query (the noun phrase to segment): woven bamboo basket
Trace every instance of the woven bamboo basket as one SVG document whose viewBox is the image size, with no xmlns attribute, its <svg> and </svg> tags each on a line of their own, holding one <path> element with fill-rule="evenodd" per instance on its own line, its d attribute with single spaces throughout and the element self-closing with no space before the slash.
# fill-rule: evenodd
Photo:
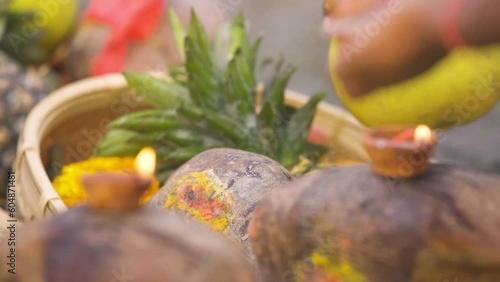
<svg viewBox="0 0 500 282">
<path fill-rule="evenodd" d="M 7 226 L 8 226 L 7 220 L 9 220 L 9 217 L 6 211 L 2 209 L 0 209 L 0 220 L 2 223 L 1 227 L 3 227 L 0 232 L 0 234 L 5 231 L 6 227 Z"/>
<path fill-rule="evenodd" d="M 112 74 L 103 76 L 91 78 L 72 83 L 57 90 L 37 105 L 28 116 L 19 143 L 15 166 L 18 177 L 17 183 L 19 216 L 27 221 L 46 217 L 66 211 L 67 208 L 53 187 L 45 167 L 48 161 L 49 156 L 48 152 L 53 144 L 57 144 L 62 150 L 62 165 L 88 158 L 91 154 L 92 148 L 105 131 L 107 123 L 115 117 L 146 107 L 130 90 L 121 74 Z M 367 156 L 359 140 L 363 128 L 350 114 L 335 106 L 324 102 L 320 105 L 314 124 L 328 137 L 332 157 L 339 159 L 349 159 L 355 161 L 367 161 Z M 300 106 L 308 100 L 308 96 L 289 91 L 286 94 L 286 103 L 292 106 Z"/>
<path fill-rule="evenodd" d="M 7 229 L 10 225 L 11 224 L 15 224 L 16 228 L 20 227 L 22 223 L 18 222 L 12 222 L 8 220 L 16 220 L 16 218 L 11 218 L 7 212 L 6 210 L 0 209 L 0 238 L 8 238 L 10 231 L 11 230 Z"/>
</svg>

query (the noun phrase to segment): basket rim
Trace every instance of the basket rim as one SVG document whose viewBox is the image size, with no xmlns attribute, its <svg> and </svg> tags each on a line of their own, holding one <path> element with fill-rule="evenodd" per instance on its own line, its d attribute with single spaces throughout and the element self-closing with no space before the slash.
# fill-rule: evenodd
<svg viewBox="0 0 500 282">
<path fill-rule="evenodd" d="M 24 147 L 31 148 L 39 146 L 39 130 L 45 123 L 44 117 L 46 117 L 60 105 L 68 101 L 74 100 L 74 99 L 106 88 L 110 90 L 115 90 L 125 88 L 126 84 L 125 78 L 120 74 L 112 74 L 89 78 L 84 79 L 65 85 L 51 93 L 37 104 L 30 112 L 27 117 L 21 134 L 22 138 L 18 144 L 21 149 Z"/>
<path fill-rule="evenodd" d="M 59 195 L 55 190 L 44 168 L 40 155 L 40 146 L 43 133 L 41 129 L 47 124 L 47 117 L 51 115 L 60 105 L 83 96 L 105 89 L 110 90 L 118 90 L 126 88 L 126 79 L 119 73 L 115 73 L 105 75 L 87 78 L 70 83 L 59 88 L 52 92 L 35 106 L 30 112 L 27 117 L 19 138 L 14 166 L 15 171 L 20 171 L 22 162 L 25 162 L 28 171 L 37 178 L 35 184 L 39 189 L 40 198 L 37 202 L 38 208 L 44 215 L 48 206 L 51 202 L 56 210 L 63 210 L 67 209 Z M 22 177 L 18 177 L 20 196 L 23 198 Z M 43 173 L 33 174 L 42 170 Z M 22 207 L 22 200 L 20 204 Z"/>
</svg>

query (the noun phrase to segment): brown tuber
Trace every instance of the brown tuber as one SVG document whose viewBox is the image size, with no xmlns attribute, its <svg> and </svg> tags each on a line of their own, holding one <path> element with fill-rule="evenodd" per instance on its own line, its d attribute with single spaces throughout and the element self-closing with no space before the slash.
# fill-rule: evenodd
<svg viewBox="0 0 500 282">
<path fill-rule="evenodd" d="M 248 223 L 258 202 L 276 188 L 293 179 L 287 170 L 275 161 L 262 155 L 234 149 L 211 149 L 199 154 L 181 166 L 156 195 L 152 197 L 147 206 L 181 213 L 209 225 L 214 229 L 226 235 L 240 246 L 250 259 L 254 259 L 248 239 Z"/>
<path fill-rule="evenodd" d="M 394 180 L 374 175 L 369 165 L 361 165 L 337 167 L 313 173 L 286 185 L 269 196 L 257 207 L 249 228 L 250 239 L 265 282 L 291 281 L 398 282 L 458 281 L 463 282 L 500 282 L 500 178 L 466 169 L 444 164 L 432 164 L 427 172 L 419 177 L 407 180 Z"/>
</svg>

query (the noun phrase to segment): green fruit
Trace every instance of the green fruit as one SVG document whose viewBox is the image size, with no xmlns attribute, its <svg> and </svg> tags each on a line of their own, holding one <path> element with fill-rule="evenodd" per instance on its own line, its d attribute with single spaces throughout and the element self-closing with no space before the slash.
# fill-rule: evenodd
<svg viewBox="0 0 500 282">
<path fill-rule="evenodd" d="M 40 64 L 49 60 L 56 47 L 64 40 L 68 37 L 76 21 L 77 15 L 78 0 L 13 0 L 7 8 L 6 12 L 7 22 L 6 30 L 1 42 L 1 47 L 13 57 L 22 62 L 28 64 Z"/>
<path fill-rule="evenodd" d="M 331 77 L 338 95 L 345 107 L 365 125 L 371 127 L 389 124 L 425 124 L 434 128 L 444 129 L 465 124 L 475 120 L 487 113 L 496 103 L 500 96 L 500 45 L 480 49 L 464 48 L 456 49 L 426 72 L 414 78 L 391 86 L 380 88 L 364 96 L 357 98 L 352 97 L 348 94 L 339 78 L 333 70 L 338 52 L 338 45 L 336 41 L 332 41 L 330 48 L 330 61 Z"/>
</svg>

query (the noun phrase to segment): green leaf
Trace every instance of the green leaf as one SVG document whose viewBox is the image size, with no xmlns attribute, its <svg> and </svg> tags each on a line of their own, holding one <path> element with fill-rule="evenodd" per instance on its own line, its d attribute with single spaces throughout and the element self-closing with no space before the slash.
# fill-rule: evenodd
<svg viewBox="0 0 500 282">
<path fill-rule="evenodd" d="M 187 84 L 191 98 L 198 105 L 215 110 L 221 107 L 223 103 L 220 98 L 222 79 L 220 72 L 216 67 L 211 52 L 208 40 L 205 33 L 196 17 L 197 16 L 193 16 L 190 30 L 186 39 L 186 70 L 188 74 L 188 80 Z"/>
<path fill-rule="evenodd" d="M 251 47 L 249 41 L 246 31 L 243 14 L 240 13 L 235 19 L 231 27 L 231 46 L 228 65 L 226 72 L 226 83 L 225 94 L 226 112 L 238 119 L 249 127 L 255 126 L 255 107 L 256 91 L 257 85 L 255 75 L 255 66 L 254 59 L 259 46 L 259 40 Z"/>
<path fill-rule="evenodd" d="M 179 165 L 187 161 L 198 154 L 208 149 L 200 146 L 193 146 L 191 147 L 187 147 L 177 148 L 174 150 L 163 150 L 161 149 L 157 150 L 158 161 L 164 164 L 177 164 Z"/>
<path fill-rule="evenodd" d="M 199 132 L 207 134 L 223 142 L 229 146 L 234 146 L 244 142 L 247 135 L 244 126 L 223 114 L 224 113 L 215 112 L 202 108 L 191 107 L 187 105 L 181 105 L 178 109 L 179 119 L 182 123 L 194 130 L 198 130 Z"/>
<path fill-rule="evenodd" d="M 96 148 L 104 148 L 109 147 L 115 145 L 117 141 L 120 142 L 126 142 L 138 134 L 132 131 L 119 129 L 115 129 L 113 130 L 109 130 L 104 137 L 100 140 L 96 146 Z"/>
<path fill-rule="evenodd" d="M 177 14 L 173 8 L 169 8 L 169 16 L 170 22 L 173 32 L 177 48 L 178 49 L 180 54 L 183 61 L 185 60 L 185 43 L 186 33 L 182 24 Z"/>
<path fill-rule="evenodd" d="M 278 115 L 282 118 L 278 121 L 280 121 L 279 126 L 283 128 L 286 127 L 288 127 L 289 122 L 291 118 L 298 110 L 297 108 L 291 106 L 285 105 L 283 112 L 281 115 Z"/>
<path fill-rule="evenodd" d="M 110 130 L 98 143 L 95 147 L 93 154 L 97 156 L 131 156 L 135 154 L 142 148 L 136 144 L 129 143 L 131 142 L 129 141 L 137 135 L 137 133 L 132 131 L 126 130 L 116 129 L 114 130 Z"/>
<path fill-rule="evenodd" d="M 231 44 L 232 42 L 231 33 L 232 23 L 228 22 L 225 22 L 220 24 L 216 31 L 214 43 L 214 53 L 215 61 L 218 67 L 223 71 L 225 71 L 230 57 Z"/>
<path fill-rule="evenodd" d="M 295 71 L 295 68 L 288 68 L 282 71 L 283 62 L 279 61 L 276 67 L 276 72 L 273 77 L 270 83 L 265 86 L 264 93 L 264 102 L 269 101 L 278 120 L 283 121 L 287 119 L 286 113 L 285 98 L 285 92 L 289 81 L 291 77 Z M 283 124 L 286 122 L 280 122 Z"/>
<path fill-rule="evenodd" d="M 186 88 L 186 93 L 188 97 L 189 95 L 187 88 L 187 81 L 188 75 L 186 70 L 184 66 L 170 65 L 168 67 L 168 73 L 171 78 L 181 86 Z"/>
<path fill-rule="evenodd" d="M 108 126 L 108 128 L 113 129 L 122 129 L 140 132 L 146 132 L 162 130 L 169 130 L 174 128 L 178 128 L 180 124 L 178 120 L 174 109 L 166 109 L 164 110 L 147 110 L 138 112 L 134 112 L 120 117 L 112 121 Z"/>
<path fill-rule="evenodd" d="M 231 29 L 231 35 L 232 33 L 231 42 L 231 49 L 229 55 L 229 61 L 233 58 L 237 52 L 241 52 L 247 63 L 252 72 L 254 72 L 256 65 L 256 57 L 262 41 L 262 37 L 258 37 L 256 41 L 251 45 L 249 39 L 248 35 L 246 31 L 245 20 L 243 14 L 239 13 L 233 22 Z"/>
<path fill-rule="evenodd" d="M 324 145 L 316 144 L 311 143 L 307 142 L 304 147 L 303 153 L 302 155 L 316 163 L 324 154 L 328 153 L 329 149 L 329 147 Z"/>
<path fill-rule="evenodd" d="M 139 144 L 129 143 L 117 143 L 115 146 L 111 147 L 106 150 L 99 150 L 95 152 L 95 155 L 98 156 L 104 157 L 109 156 L 124 157 L 129 156 L 133 156 L 137 155 L 139 151 L 143 148 L 143 146 Z"/>
<path fill-rule="evenodd" d="M 189 94 L 187 89 L 175 81 L 168 81 L 162 78 L 158 78 L 147 74 L 135 72 L 124 72 L 123 74 L 129 86 L 138 94 L 145 99 L 147 103 L 156 108 L 163 109 L 176 108 L 183 102 L 189 102 L 190 100 Z"/>
<path fill-rule="evenodd" d="M 226 111 L 228 115 L 245 123 L 249 122 L 251 116 L 255 117 L 255 105 L 256 87 L 257 87 L 253 73 L 241 52 L 237 52 L 234 57 L 229 63 L 226 75 L 225 101 L 226 105 Z"/>
<path fill-rule="evenodd" d="M 279 129 L 279 122 L 270 101 L 266 101 L 263 105 L 257 119 L 257 133 L 258 139 L 254 142 L 258 142 L 261 149 L 263 153 L 274 159 L 278 158 L 279 152 L 279 148 L 281 137 L 281 133 Z"/>
<path fill-rule="evenodd" d="M 229 56 L 230 61 L 239 50 L 240 50 L 245 58 L 249 58 L 251 51 L 250 44 L 246 33 L 243 14 L 239 13 L 235 18 L 232 25 L 231 30 L 231 46 Z M 248 61 L 249 65 L 252 62 Z"/>
<path fill-rule="evenodd" d="M 133 137 L 130 141 L 133 142 L 152 146 L 157 145 L 161 145 L 165 144 L 174 147 L 199 146 L 203 145 L 203 138 L 197 132 L 187 129 L 182 128 L 180 129 L 176 129 L 160 131 L 147 132 Z"/>
<path fill-rule="evenodd" d="M 309 130 L 316 112 L 316 108 L 319 102 L 326 97 L 326 93 L 319 93 L 310 98 L 307 104 L 298 110 L 291 118 L 286 129 L 280 155 L 280 161 L 286 168 L 294 164 L 299 160 L 299 156 L 303 153 L 307 140 Z"/>
<path fill-rule="evenodd" d="M 187 38 L 190 38 L 199 48 L 199 50 L 204 51 L 200 53 L 200 58 L 206 61 L 211 61 L 211 55 L 210 57 L 211 49 L 211 45 L 205 30 L 197 15 L 194 10 L 191 10 L 191 18 L 190 25 Z"/>
</svg>

